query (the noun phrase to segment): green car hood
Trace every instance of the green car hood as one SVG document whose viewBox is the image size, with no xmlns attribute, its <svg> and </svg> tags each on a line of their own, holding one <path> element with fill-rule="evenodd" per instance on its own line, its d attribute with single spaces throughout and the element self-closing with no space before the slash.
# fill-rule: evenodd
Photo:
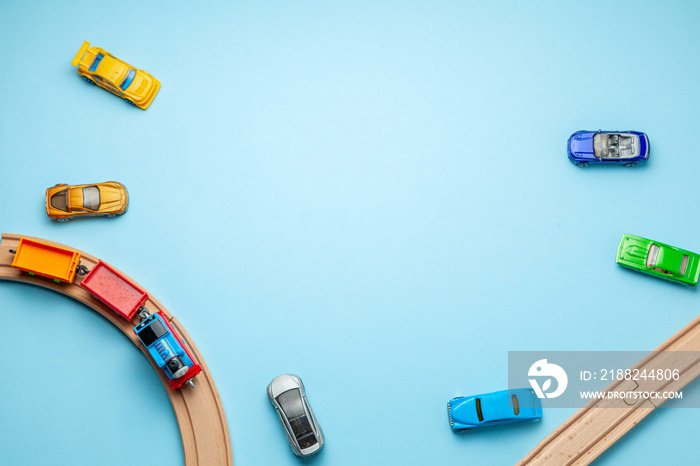
<svg viewBox="0 0 700 466">
<path fill-rule="evenodd" d="M 646 261 L 652 242 L 649 240 L 643 238 L 630 235 L 624 235 L 619 246 L 616 261 L 619 264 L 633 268 L 642 268 L 646 269 Z"/>
</svg>

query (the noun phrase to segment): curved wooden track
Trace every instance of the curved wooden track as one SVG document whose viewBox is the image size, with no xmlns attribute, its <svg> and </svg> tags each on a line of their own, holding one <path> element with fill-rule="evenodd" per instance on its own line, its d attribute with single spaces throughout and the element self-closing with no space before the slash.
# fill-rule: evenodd
<svg viewBox="0 0 700 466">
<path fill-rule="evenodd" d="M 145 306 L 151 313 L 162 311 L 166 316 L 202 367 L 202 372 L 195 377 L 196 389 L 186 386 L 178 390 L 172 390 L 161 370 L 149 359 L 159 375 L 171 402 L 178 422 L 183 444 L 185 464 L 189 466 L 233 466 L 232 448 L 224 409 L 212 376 L 201 354 L 186 331 L 164 306 L 150 294 Z M 16 250 L 19 243 L 20 235 L 3 233 L 0 245 L 0 279 L 23 282 L 44 287 L 64 294 L 77 300 L 98 312 L 123 332 L 145 355 L 149 354 L 133 331 L 138 317 L 134 318 L 134 323 L 126 322 L 79 285 L 82 278 L 77 273 L 73 284 L 57 283 L 45 278 L 31 276 L 10 266 L 14 257 L 10 250 Z M 81 263 L 91 269 L 98 262 L 97 258 L 71 247 L 58 243 L 38 238 L 26 237 L 81 252 Z"/>
<path fill-rule="evenodd" d="M 662 404 L 664 400 L 647 398 L 636 400 L 596 400 L 586 404 L 536 446 L 531 452 L 518 462 L 516 466 L 555 466 L 588 465 L 602 453 L 655 409 Z M 700 374 L 700 316 L 691 322 L 631 368 L 641 370 L 678 369 L 680 376 L 678 380 L 662 380 L 616 381 L 604 389 L 612 392 L 635 391 L 640 393 L 662 391 L 671 391 L 678 392 Z"/>
</svg>

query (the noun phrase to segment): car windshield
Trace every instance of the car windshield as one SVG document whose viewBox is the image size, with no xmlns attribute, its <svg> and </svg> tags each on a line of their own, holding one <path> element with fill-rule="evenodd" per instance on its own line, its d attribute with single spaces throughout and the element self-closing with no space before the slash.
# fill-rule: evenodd
<svg viewBox="0 0 700 466">
<path fill-rule="evenodd" d="M 89 187 L 83 188 L 83 207 L 90 210 L 98 210 L 100 206 L 100 194 L 98 186 L 91 186 Z"/>
<path fill-rule="evenodd" d="M 121 84 L 120 85 L 120 86 L 122 90 L 126 90 L 132 82 L 135 76 L 136 72 L 135 70 L 130 68 L 125 78 Z"/>
<path fill-rule="evenodd" d="M 649 253 L 647 257 L 646 264 L 647 267 L 650 268 L 656 265 L 656 260 L 658 256 L 659 250 L 660 249 L 658 245 L 654 244 L 652 244 L 649 250 Z"/>
<path fill-rule="evenodd" d="M 67 189 L 57 192 L 50 199 L 50 203 L 52 207 L 58 210 L 64 211 L 68 212 L 67 201 Z"/>
<path fill-rule="evenodd" d="M 103 58 L 105 54 L 99 53 L 91 65 L 89 69 L 90 72 L 94 72 Z"/>
<path fill-rule="evenodd" d="M 279 404 L 288 419 L 293 432 L 301 449 L 305 449 L 317 443 L 317 440 L 312 428 L 310 421 L 304 409 L 300 391 L 297 389 L 292 389 L 281 394 L 276 398 Z"/>
<path fill-rule="evenodd" d="M 299 389 L 293 389 L 284 392 L 277 397 L 277 401 L 285 413 L 286 416 L 290 419 L 305 415 L 305 412 Z"/>
</svg>

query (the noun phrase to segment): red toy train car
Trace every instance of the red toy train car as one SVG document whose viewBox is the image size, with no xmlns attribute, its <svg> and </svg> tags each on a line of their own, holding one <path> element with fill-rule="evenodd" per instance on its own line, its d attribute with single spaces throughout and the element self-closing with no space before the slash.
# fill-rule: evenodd
<svg viewBox="0 0 700 466">
<path fill-rule="evenodd" d="M 105 304 L 118 314 L 130 321 L 148 299 L 148 294 L 142 289 L 118 271 L 106 263 L 100 260 L 84 278 L 81 282 L 80 285 L 89 291 L 94 296 Z"/>
</svg>

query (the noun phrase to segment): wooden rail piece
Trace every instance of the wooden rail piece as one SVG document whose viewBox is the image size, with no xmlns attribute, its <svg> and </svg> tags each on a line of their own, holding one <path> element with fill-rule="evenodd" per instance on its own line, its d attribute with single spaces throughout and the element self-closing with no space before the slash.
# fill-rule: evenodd
<svg viewBox="0 0 700 466">
<path fill-rule="evenodd" d="M 233 456 L 227 421 L 222 403 L 212 376 L 201 354 L 184 328 L 159 301 L 149 294 L 145 307 L 152 313 L 159 311 L 163 312 L 202 367 L 202 371 L 194 380 L 196 388 L 186 386 L 178 390 L 171 389 L 165 376 L 152 360 L 148 358 L 158 374 L 168 395 L 177 419 L 181 435 L 186 466 L 233 466 Z M 76 275 L 73 283 L 58 283 L 41 277 L 31 276 L 11 266 L 14 255 L 10 250 L 16 250 L 19 244 L 20 235 L 3 233 L 0 245 L 0 279 L 23 282 L 44 287 L 64 294 L 77 300 L 98 312 L 124 333 L 145 355 L 149 354 L 133 331 L 134 324 L 123 319 L 79 285 L 83 277 Z M 98 259 L 81 251 L 58 243 L 37 238 L 25 237 L 73 250 L 81 253 L 81 263 L 91 269 L 97 264 Z"/>
<path fill-rule="evenodd" d="M 648 398 L 636 400 L 623 399 L 611 400 L 604 399 L 590 401 L 551 433 L 520 461 L 516 466 L 571 465 L 588 465 L 615 442 L 666 400 Z M 630 369 L 639 369 L 640 373 L 644 370 L 677 369 L 680 377 L 676 380 L 650 379 L 634 381 L 615 381 L 604 390 L 613 392 L 634 391 L 640 393 L 662 391 L 679 391 L 700 374 L 700 315 Z"/>
</svg>

